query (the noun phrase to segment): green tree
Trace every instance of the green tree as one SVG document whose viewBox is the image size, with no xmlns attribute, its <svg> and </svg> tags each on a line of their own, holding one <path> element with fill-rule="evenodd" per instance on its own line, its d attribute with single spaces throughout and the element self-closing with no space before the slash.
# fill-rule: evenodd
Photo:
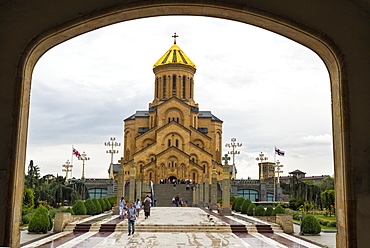
<svg viewBox="0 0 370 248">
<path fill-rule="evenodd" d="M 246 214 L 248 209 L 249 205 L 252 204 L 251 200 L 249 199 L 244 199 L 244 200 L 241 206 L 241 212 L 242 214 Z"/>
<path fill-rule="evenodd" d="M 87 214 L 87 210 L 85 204 L 80 200 L 79 200 L 73 205 L 72 209 L 76 215 L 85 215 Z"/>
<path fill-rule="evenodd" d="M 289 200 L 289 208 L 291 208 L 293 210 L 298 210 L 304 203 L 303 199 L 301 199 L 293 198 Z"/>
<path fill-rule="evenodd" d="M 284 208 L 283 208 L 279 203 L 275 209 L 274 208 L 273 215 L 275 216 L 277 214 L 285 214 L 286 213 Z"/>
<path fill-rule="evenodd" d="M 88 215 L 95 215 L 97 212 L 96 206 L 95 205 L 91 199 L 88 199 L 84 202 L 87 212 Z"/>
<path fill-rule="evenodd" d="M 258 216 L 265 216 L 265 210 L 263 206 L 262 205 L 258 205 L 255 210 L 255 215 Z"/>
<path fill-rule="evenodd" d="M 301 181 L 295 176 L 290 177 L 290 183 L 289 187 L 290 191 L 290 197 L 293 198 L 302 199 L 305 201 L 313 201 L 314 203 L 315 204 L 320 206 L 321 204 L 321 200 L 320 196 L 321 190 L 317 185 L 312 184 L 308 184 Z"/>
<path fill-rule="evenodd" d="M 330 216 L 331 216 L 335 209 L 335 190 L 325 190 L 325 191 L 321 193 L 321 198 L 322 206 L 329 212 Z"/>
<path fill-rule="evenodd" d="M 313 216 L 311 215 L 306 215 L 303 219 L 301 224 L 302 230 L 303 233 L 308 234 L 319 234 L 321 231 L 321 227 L 318 220 Z"/>
<path fill-rule="evenodd" d="M 272 216 L 273 214 L 273 210 L 274 210 L 272 206 L 268 206 L 266 209 L 265 215 L 268 216 Z"/>
<path fill-rule="evenodd" d="M 330 176 L 329 176 L 325 178 L 319 183 L 318 184 L 319 188 L 323 191 L 328 190 L 334 190 L 334 178 Z"/>
<path fill-rule="evenodd" d="M 108 210 L 105 202 L 103 199 L 104 198 L 99 198 L 98 201 L 100 204 L 102 209 L 102 213 L 103 212 Z"/>
<path fill-rule="evenodd" d="M 111 210 L 112 206 L 107 198 L 103 198 L 103 199 L 105 202 L 107 206 L 107 210 Z"/>
<path fill-rule="evenodd" d="M 234 206 L 234 210 L 238 212 L 242 211 L 241 210 L 241 206 L 245 199 L 244 197 L 241 197 L 237 198 Z"/>
<path fill-rule="evenodd" d="M 249 216 L 253 216 L 256 214 L 254 214 L 256 207 L 254 203 L 250 203 L 252 204 L 249 204 L 247 211 L 247 215 Z"/>
<path fill-rule="evenodd" d="M 95 205 L 96 209 L 96 214 L 99 214 L 103 212 L 102 208 L 99 202 L 96 198 L 93 198 L 92 200 Z"/>
<path fill-rule="evenodd" d="M 47 208 L 41 205 L 37 208 L 37 209 L 35 213 L 33 215 L 29 223 L 28 230 L 29 232 L 33 232 L 40 233 L 40 232 L 45 233 L 50 229 L 50 221 Z"/>
</svg>

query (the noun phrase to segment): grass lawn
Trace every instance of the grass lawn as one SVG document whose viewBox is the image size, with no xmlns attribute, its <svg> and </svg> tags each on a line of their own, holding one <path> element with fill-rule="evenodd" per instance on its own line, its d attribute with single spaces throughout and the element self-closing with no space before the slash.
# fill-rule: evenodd
<svg viewBox="0 0 370 248">
<path fill-rule="evenodd" d="M 333 215 L 330 217 L 331 216 L 318 215 L 314 215 L 316 218 L 321 219 L 326 221 L 330 221 L 331 222 L 336 221 L 336 217 L 337 216 Z"/>
</svg>

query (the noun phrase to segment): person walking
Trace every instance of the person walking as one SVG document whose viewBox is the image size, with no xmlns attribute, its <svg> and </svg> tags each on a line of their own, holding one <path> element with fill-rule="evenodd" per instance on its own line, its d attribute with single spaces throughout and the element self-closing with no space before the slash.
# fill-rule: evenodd
<svg viewBox="0 0 370 248">
<path fill-rule="evenodd" d="M 124 219 L 124 211 L 126 202 L 125 201 L 123 196 L 119 202 L 119 212 L 120 210 L 119 216 L 120 214 L 119 219 Z"/>
<path fill-rule="evenodd" d="M 136 213 L 138 218 L 139 216 L 139 212 L 142 204 L 140 200 L 138 198 L 137 201 L 135 203 L 135 208 L 137 212 Z"/>
<path fill-rule="evenodd" d="M 135 206 L 134 208 L 134 203 L 130 203 L 129 208 L 127 211 L 128 227 L 128 236 L 131 236 L 129 235 L 134 234 L 135 230 L 136 211 Z"/>
<path fill-rule="evenodd" d="M 145 215 L 145 219 L 146 219 L 150 216 L 151 200 L 148 195 L 147 195 L 144 201 L 143 202 L 143 206 Z"/>
</svg>

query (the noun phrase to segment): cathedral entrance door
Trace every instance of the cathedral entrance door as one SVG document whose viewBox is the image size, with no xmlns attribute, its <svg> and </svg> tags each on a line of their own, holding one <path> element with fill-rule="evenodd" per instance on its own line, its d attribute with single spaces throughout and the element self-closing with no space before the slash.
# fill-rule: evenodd
<svg viewBox="0 0 370 248">
<path fill-rule="evenodd" d="M 177 178 L 175 176 L 171 176 L 167 179 L 172 183 L 173 183 L 177 182 Z"/>
</svg>

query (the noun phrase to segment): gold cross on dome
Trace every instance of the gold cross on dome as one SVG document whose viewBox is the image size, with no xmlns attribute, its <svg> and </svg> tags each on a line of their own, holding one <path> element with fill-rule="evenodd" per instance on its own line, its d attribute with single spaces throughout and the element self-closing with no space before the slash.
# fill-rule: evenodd
<svg viewBox="0 0 370 248">
<path fill-rule="evenodd" d="M 176 44 L 176 38 L 180 36 L 176 35 L 176 31 L 172 37 L 174 38 L 174 44 Z"/>
</svg>

